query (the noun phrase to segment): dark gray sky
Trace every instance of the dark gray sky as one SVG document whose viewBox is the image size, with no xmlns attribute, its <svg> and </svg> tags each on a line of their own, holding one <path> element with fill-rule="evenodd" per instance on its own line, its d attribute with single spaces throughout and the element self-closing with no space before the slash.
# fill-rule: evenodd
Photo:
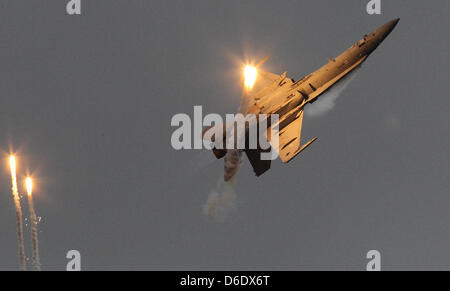
<svg viewBox="0 0 450 291">
<path fill-rule="evenodd" d="M 21 175 L 28 169 L 37 180 L 35 203 L 38 215 L 42 217 L 40 239 L 43 270 L 65 270 L 67 250 L 74 249 L 81 251 L 83 269 L 130 270 L 218 269 L 243 270 L 365 269 L 367 250 L 376 249 L 381 252 L 383 269 L 450 269 L 450 192 L 449 37 L 449 1 L 382 1 L 382 16 L 368 16 L 365 10 L 365 1 L 109 1 L 83 1 L 83 16 L 67 16 L 63 0 L 34 1 L 1 1 L 0 8 L 0 150 L 4 159 L 0 173 L 0 270 L 18 269 L 15 216 L 6 158 L 11 147 L 17 151 Z M 305 119 L 303 133 L 304 138 L 318 136 L 319 140 L 300 157 L 285 166 L 277 161 L 263 177 L 255 178 L 246 160 L 237 178 L 237 211 L 224 223 L 209 222 L 202 214 L 202 208 L 210 191 L 223 174 L 223 161 L 214 161 L 211 152 L 174 151 L 170 144 L 172 115 L 182 112 L 192 115 L 193 105 L 203 105 L 206 112 L 233 113 L 239 104 L 239 68 L 234 60 L 273 54 L 265 69 L 279 73 L 287 70 L 295 80 L 318 68 L 372 30 L 397 16 L 401 18 L 399 25 L 365 63 L 356 78 L 346 89 L 331 112 L 321 117 Z M 26 230 L 27 256 L 30 252 L 27 226 Z"/>
</svg>

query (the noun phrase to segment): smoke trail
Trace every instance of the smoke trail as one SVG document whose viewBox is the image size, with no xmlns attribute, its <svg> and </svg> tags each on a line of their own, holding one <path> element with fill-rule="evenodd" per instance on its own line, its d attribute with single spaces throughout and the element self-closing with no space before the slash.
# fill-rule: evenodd
<svg viewBox="0 0 450 291">
<path fill-rule="evenodd" d="M 205 205 L 203 210 L 205 215 L 209 220 L 216 221 L 224 221 L 235 211 L 236 207 L 236 194 L 234 190 L 234 179 L 227 182 L 224 181 L 222 177 L 218 181 L 216 188 L 212 190 Z"/>
<path fill-rule="evenodd" d="M 12 193 L 14 200 L 16 210 L 17 228 L 18 237 L 19 253 L 19 261 L 21 270 L 25 271 L 26 269 L 25 255 L 23 235 L 22 208 L 21 210 L 20 197 L 17 185 L 16 168 L 15 157 L 11 155 L 10 160 L 11 175 L 12 183 Z"/>
<path fill-rule="evenodd" d="M 38 232 L 37 225 L 37 219 L 36 214 L 34 208 L 34 204 L 31 196 L 29 196 L 29 205 L 31 221 L 32 244 L 32 245 L 34 270 L 39 271 L 41 270 L 41 268 L 39 250 Z"/>
<path fill-rule="evenodd" d="M 36 271 L 40 271 L 41 269 L 39 250 L 38 232 L 37 223 L 37 219 L 34 207 L 34 204 L 32 194 L 32 182 L 31 178 L 27 178 L 26 181 L 26 185 L 28 196 L 28 201 L 30 214 L 31 224 L 32 247 L 32 253 L 34 269 Z"/>
<path fill-rule="evenodd" d="M 305 115 L 313 117 L 320 116 L 330 111 L 335 106 L 335 102 L 340 95 L 343 91 L 354 78 L 356 74 L 360 67 L 356 67 L 353 71 L 343 78 L 336 84 L 325 93 L 322 96 L 318 97 L 318 100 L 312 104 L 305 108 Z"/>
</svg>

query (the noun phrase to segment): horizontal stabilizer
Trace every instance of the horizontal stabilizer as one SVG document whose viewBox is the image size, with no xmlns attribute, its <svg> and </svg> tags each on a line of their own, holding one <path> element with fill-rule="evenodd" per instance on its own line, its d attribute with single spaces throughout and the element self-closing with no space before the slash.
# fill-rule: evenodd
<svg viewBox="0 0 450 291">
<path fill-rule="evenodd" d="M 317 140 L 317 137 L 315 137 L 305 144 L 299 149 L 295 152 L 294 153 L 288 160 L 284 161 L 283 162 L 287 163 L 291 161 L 293 159 L 304 150 L 314 142 Z"/>
<path fill-rule="evenodd" d="M 266 172 L 266 171 L 270 169 L 271 164 L 271 160 L 261 160 L 261 153 L 264 152 L 270 152 L 270 149 L 266 151 L 265 150 L 255 149 L 250 150 L 250 149 L 245 151 L 248 158 L 251 164 L 256 175 L 257 176 L 259 176 Z"/>
</svg>

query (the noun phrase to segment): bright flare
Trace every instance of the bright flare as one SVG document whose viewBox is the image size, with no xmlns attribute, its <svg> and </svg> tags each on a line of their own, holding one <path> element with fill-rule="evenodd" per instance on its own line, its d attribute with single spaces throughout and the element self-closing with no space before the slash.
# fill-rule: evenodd
<svg viewBox="0 0 450 291">
<path fill-rule="evenodd" d="M 27 179 L 26 177 L 26 187 L 28 195 L 31 196 L 32 194 L 32 179 L 28 177 Z"/>
<path fill-rule="evenodd" d="M 247 65 L 244 70 L 245 84 L 246 88 L 248 89 L 252 89 L 255 83 L 257 76 L 257 70 L 255 67 L 248 65 Z"/>
<path fill-rule="evenodd" d="M 17 191 L 17 186 L 16 169 L 16 165 L 15 156 L 11 155 L 10 158 L 10 167 L 11 171 L 12 183 L 13 190 Z"/>
</svg>

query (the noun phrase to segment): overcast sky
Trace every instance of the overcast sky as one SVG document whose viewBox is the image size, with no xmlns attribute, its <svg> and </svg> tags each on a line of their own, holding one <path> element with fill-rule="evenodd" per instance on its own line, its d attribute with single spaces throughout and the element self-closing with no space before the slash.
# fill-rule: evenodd
<svg viewBox="0 0 450 291">
<path fill-rule="evenodd" d="M 17 153 L 21 179 L 28 171 L 36 180 L 35 207 L 42 220 L 40 224 L 41 261 L 44 270 L 65 270 L 67 250 L 80 250 L 84 270 L 306 270 L 363 270 L 367 264 L 366 253 L 372 249 L 381 251 L 383 269 L 450 269 L 450 199 L 449 28 L 450 1 L 382 1 L 382 15 L 371 16 L 366 13 L 364 1 L 181 1 L 107 0 L 83 1 L 82 16 L 67 16 L 63 0 L 34 1 L 0 1 L 0 151 L 3 161 L 0 171 L 0 270 L 18 270 L 15 214 L 6 157 L 12 149 Z M 183 112 L 192 115 L 194 105 L 203 105 L 206 113 L 234 113 L 239 104 L 239 60 L 273 55 L 264 68 L 275 73 L 287 71 L 289 76 L 298 79 L 326 64 L 328 57 L 335 57 L 363 36 L 390 20 L 400 17 L 400 24 L 369 58 L 338 100 L 334 109 L 322 117 L 305 117 L 302 135 L 305 139 L 317 136 L 319 140 L 289 164 L 273 163 L 271 170 L 258 178 L 254 176 L 248 161 L 244 161 L 236 180 L 237 210 L 223 222 L 210 222 L 203 216 L 202 209 L 209 194 L 223 175 L 223 161 L 216 161 L 208 151 L 174 151 L 170 145 L 172 115 Z M 26 252 L 30 258 L 29 230 L 26 226 Z M 24 199 L 24 215 L 29 216 Z"/>
</svg>

